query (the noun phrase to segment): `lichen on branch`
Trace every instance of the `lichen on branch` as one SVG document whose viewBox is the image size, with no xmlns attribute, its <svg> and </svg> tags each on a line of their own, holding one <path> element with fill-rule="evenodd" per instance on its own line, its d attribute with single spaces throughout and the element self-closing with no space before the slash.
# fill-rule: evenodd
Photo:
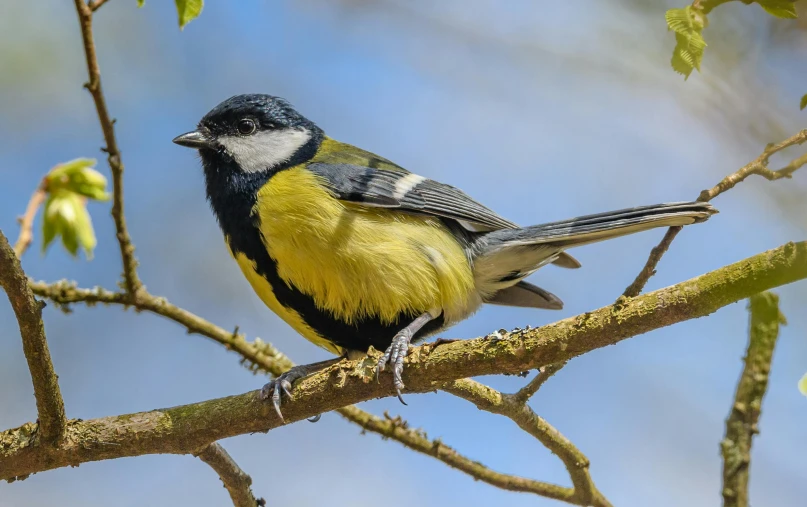
<svg viewBox="0 0 807 507">
<path fill-rule="evenodd" d="M 409 392 L 432 391 L 447 382 L 469 377 L 494 374 L 512 374 L 553 364 L 652 330 L 710 314 L 725 306 L 771 288 L 807 278 L 807 242 L 787 244 L 681 283 L 635 298 L 625 298 L 610 306 L 535 329 L 507 333 L 495 339 L 484 337 L 440 345 L 428 344 L 412 349 L 404 376 Z M 269 404 L 263 402 L 256 390 L 247 393 L 173 408 L 86 421 L 70 421 L 63 444 L 56 448 L 38 446 L 17 429 L 0 433 L 0 480 L 40 471 L 104 459 L 160 453 L 197 453 L 209 444 L 223 438 L 276 428 L 282 424 Z M 285 421 L 294 422 L 349 405 L 395 394 L 391 382 L 373 382 L 374 357 L 356 361 L 343 361 L 295 384 L 294 401 L 284 406 Z"/>
</svg>

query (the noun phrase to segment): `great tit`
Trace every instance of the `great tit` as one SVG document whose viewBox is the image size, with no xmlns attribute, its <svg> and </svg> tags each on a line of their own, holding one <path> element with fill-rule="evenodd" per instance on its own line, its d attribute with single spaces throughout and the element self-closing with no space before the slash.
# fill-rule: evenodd
<svg viewBox="0 0 807 507">
<path fill-rule="evenodd" d="M 341 357 L 350 352 L 366 353 L 370 346 L 384 351 L 375 371 L 391 367 L 394 387 L 400 399 L 404 384 L 401 377 L 409 343 L 443 330 L 472 315 L 483 303 L 549 309 L 562 309 L 560 298 L 523 280 L 548 263 L 572 269 L 581 265 L 564 250 L 658 227 L 681 226 L 704 221 L 717 211 L 707 203 L 683 202 L 642 206 L 523 228 L 483 206 L 458 189 L 410 172 L 382 157 L 331 138 L 282 98 L 260 94 L 232 96 L 204 115 L 196 130 L 175 137 L 173 143 L 198 150 L 202 159 L 208 199 L 230 251 L 252 287 L 265 304 L 305 338 Z M 294 367 L 262 388 L 263 398 L 271 397 L 280 418 L 281 390 L 289 396 L 293 381 L 342 359 Z"/>
</svg>

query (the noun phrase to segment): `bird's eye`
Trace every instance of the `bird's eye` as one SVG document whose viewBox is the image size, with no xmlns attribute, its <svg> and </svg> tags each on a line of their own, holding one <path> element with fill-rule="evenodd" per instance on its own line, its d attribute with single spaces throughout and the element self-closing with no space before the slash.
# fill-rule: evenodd
<svg viewBox="0 0 807 507">
<path fill-rule="evenodd" d="M 256 128 L 257 128 L 255 122 L 251 119 L 244 118 L 240 120 L 237 125 L 237 129 L 241 135 L 249 135 L 255 132 Z"/>
</svg>

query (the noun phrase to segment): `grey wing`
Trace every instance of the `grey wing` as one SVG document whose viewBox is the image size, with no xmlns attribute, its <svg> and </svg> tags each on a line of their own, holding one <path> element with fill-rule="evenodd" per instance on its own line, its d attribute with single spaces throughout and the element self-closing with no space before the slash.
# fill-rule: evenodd
<svg viewBox="0 0 807 507">
<path fill-rule="evenodd" d="M 493 211 L 477 202 L 458 189 L 423 177 L 413 173 L 395 170 L 379 169 L 348 164 L 313 163 L 308 165 L 308 169 L 324 178 L 328 187 L 338 199 L 378 207 L 395 208 L 414 213 L 444 217 L 458 221 L 469 230 L 486 231 L 517 228 L 518 226 L 500 216 Z"/>
<path fill-rule="evenodd" d="M 381 169 L 349 164 L 313 163 L 306 167 L 322 178 L 327 186 L 338 199 L 376 207 L 393 208 L 412 213 L 436 216 L 452 219 L 469 231 L 479 232 L 506 229 L 517 229 L 518 225 L 506 219 L 479 203 L 457 188 L 402 170 Z M 580 263 L 570 255 L 562 253 L 554 263 L 559 266 L 569 268 L 580 268 Z"/>
</svg>

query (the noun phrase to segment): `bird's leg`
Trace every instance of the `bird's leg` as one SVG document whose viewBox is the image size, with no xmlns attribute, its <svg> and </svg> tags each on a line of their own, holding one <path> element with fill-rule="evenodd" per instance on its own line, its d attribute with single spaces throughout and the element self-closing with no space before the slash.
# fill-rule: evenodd
<svg viewBox="0 0 807 507">
<path fill-rule="evenodd" d="M 428 323 L 440 315 L 440 311 L 432 311 L 424 313 L 418 317 L 394 336 L 391 344 L 377 363 L 376 374 L 377 380 L 381 371 L 385 369 L 388 362 L 392 368 L 394 385 L 399 400 L 406 405 L 402 398 L 401 390 L 405 387 L 401 377 L 403 369 L 403 362 L 408 352 L 408 347 L 415 334 Z"/>
<path fill-rule="evenodd" d="M 305 365 L 298 365 L 293 367 L 284 373 L 264 385 L 260 393 L 261 399 L 266 400 L 271 397 L 274 407 L 281 421 L 284 420 L 280 409 L 281 403 L 281 392 L 284 392 L 290 398 L 292 397 L 291 392 L 292 384 L 297 380 L 341 361 L 345 356 L 335 358 L 326 360 Z M 320 416 L 315 416 L 311 422 L 316 422 Z"/>
</svg>

